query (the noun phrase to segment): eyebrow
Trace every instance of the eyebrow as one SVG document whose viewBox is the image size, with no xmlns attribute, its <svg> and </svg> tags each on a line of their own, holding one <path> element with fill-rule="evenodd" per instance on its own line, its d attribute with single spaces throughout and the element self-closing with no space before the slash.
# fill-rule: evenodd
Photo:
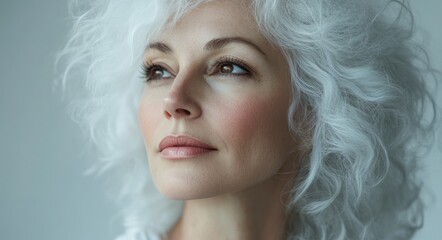
<svg viewBox="0 0 442 240">
<path fill-rule="evenodd" d="M 212 50 L 216 50 L 222 48 L 231 43 L 239 43 L 246 44 L 252 47 L 256 50 L 260 52 L 262 54 L 267 57 L 267 56 L 263 50 L 257 45 L 251 41 L 247 39 L 240 37 L 227 37 L 225 38 L 217 38 L 210 41 L 204 46 L 204 50 L 208 51 Z"/>
<path fill-rule="evenodd" d="M 220 49 L 231 43 L 240 43 L 249 45 L 262 54 L 267 58 L 267 56 L 263 50 L 257 45 L 251 41 L 245 38 L 239 37 L 225 37 L 223 38 L 219 38 L 213 39 L 206 43 L 203 49 L 206 51 L 208 51 Z M 146 50 L 151 49 L 155 49 L 167 54 L 173 52 L 172 48 L 167 45 L 167 44 L 160 42 L 151 42 L 146 48 Z"/>
<path fill-rule="evenodd" d="M 160 51 L 165 53 L 169 53 L 173 52 L 171 48 L 167 45 L 165 43 L 159 42 L 152 42 L 154 43 L 149 43 L 147 47 L 146 46 L 146 50 L 151 49 L 156 49 Z"/>
</svg>

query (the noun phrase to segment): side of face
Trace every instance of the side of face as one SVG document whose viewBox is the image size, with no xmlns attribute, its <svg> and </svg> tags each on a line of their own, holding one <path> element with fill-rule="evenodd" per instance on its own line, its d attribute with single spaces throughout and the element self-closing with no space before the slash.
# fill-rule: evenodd
<svg viewBox="0 0 442 240">
<path fill-rule="evenodd" d="M 144 61 L 149 66 L 146 74 L 148 79 L 138 110 L 139 123 L 143 136 L 154 182 L 160 192 L 171 199 L 198 199 L 236 192 L 246 189 L 274 176 L 284 166 L 291 165 L 296 142 L 289 132 L 287 114 L 291 96 L 290 80 L 288 67 L 284 57 L 280 50 L 269 43 L 260 32 L 245 1 L 222 0 L 203 4 L 186 15 L 172 28 L 164 32 L 150 44 L 146 51 Z M 164 157 L 159 150 L 159 142 L 168 135 L 185 135 L 199 140 L 217 149 L 208 153 L 181 159 L 169 159 Z"/>
</svg>

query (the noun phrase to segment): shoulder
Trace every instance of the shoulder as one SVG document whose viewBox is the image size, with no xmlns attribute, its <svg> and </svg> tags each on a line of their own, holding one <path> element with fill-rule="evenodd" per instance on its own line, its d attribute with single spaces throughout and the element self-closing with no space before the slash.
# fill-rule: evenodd
<svg viewBox="0 0 442 240">
<path fill-rule="evenodd" d="M 138 229 L 127 229 L 125 233 L 117 237 L 115 240 L 161 240 L 161 235 L 158 233 L 151 231 L 145 231 Z"/>
</svg>

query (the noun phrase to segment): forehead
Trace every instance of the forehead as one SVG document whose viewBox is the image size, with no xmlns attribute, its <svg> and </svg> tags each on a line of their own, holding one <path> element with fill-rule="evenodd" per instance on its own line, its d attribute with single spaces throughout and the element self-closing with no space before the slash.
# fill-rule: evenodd
<svg viewBox="0 0 442 240">
<path fill-rule="evenodd" d="M 189 47 L 194 46 L 200 46 L 216 38 L 233 38 L 237 37 L 250 40 L 264 50 L 273 51 L 277 49 L 264 37 L 259 28 L 254 17 L 252 5 L 249 0 L 216 0 L 204 2 L 198 5 L 184 14 L 174 25 L 170 25 L 153 38 L 152 43 L 157 41 L 166 43 L 167 45 L 184 44 Z"/>
</svg>

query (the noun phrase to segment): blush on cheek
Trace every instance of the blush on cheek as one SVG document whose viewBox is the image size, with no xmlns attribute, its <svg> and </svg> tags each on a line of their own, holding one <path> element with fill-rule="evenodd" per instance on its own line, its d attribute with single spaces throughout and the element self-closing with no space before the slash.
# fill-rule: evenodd
<svg viewBox="0 0 442 240">
<path fill-rule="evenodd" d="M 223 117 L 220 123 L 221 129 L 225 130 L 226 137 L 237 146 L 248 144 L 250 139 L 258 132 L 262 132 L 263 128 L 267 123 L 266 119 L 272 114 L 268 112 L 269 108 L 265 100 L 258 98 L 242 98 L 244 99 L 232 101 L 221 109 Z"/>
<path fill-rule="evenodd" d="M 265 155 L 278 154 L 285 151 L 285 147 L 291 145 L 291 141 L 287 119 L 287 112 L 289 101 L 288 97 L 282 95 L 274 94 L 255 96 L 250 95 L 235 99 L 222 106 L 219 110 L 223 118 L 219 119 L 219 131 L 223 133 L 224 138 L 237 154 L 239 154 L 241 159 L 254 159 L 261 158 Z M 247 163 L 240 161 L 241 167 L 252 166 Z"/>
</svg>

